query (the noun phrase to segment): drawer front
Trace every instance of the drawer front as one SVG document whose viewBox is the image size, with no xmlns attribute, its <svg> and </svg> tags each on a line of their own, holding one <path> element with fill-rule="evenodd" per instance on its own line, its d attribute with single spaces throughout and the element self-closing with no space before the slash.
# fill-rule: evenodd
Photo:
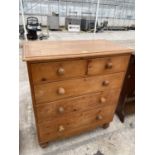
<svg viewBox="0 0 155 155">
<path fill-rule="evenodd" d="M 94 109 L 98 107 L 102 107 L 106 105 L 116 105 L 119 96 L 120 90 L 121 89 L 118 89 L 114 90 L 108 91 L 96 93 L 84 95 L 83 96 L 70 98 L 57 101 L 43 104 L 41 104 L 36 107 L 36 111 L 38 123 L 40 123 L 48 120 L 48 121 L 52 120 L 51 121 L 57 117 L 61 117 L 59 118 L 66 116 L 67 114 L 74 113 L 78 113 L 80 112 L 89 110 Z"/>
<path fill-rule="evenodd" d="M 111 57 L 99 58 L 89 60 L 88 67 L 88 75 L 92 75 L 107 74 L 119 72 L 125 71 L 128 65 L 128 61 L 130 57 L 129 55 L 124 55 L 126 56 L 115 56 Z"/>
<path fill-rule="evenodd" d="M 70 115 L 66 116 L 68 117 L 63 117 L 60 119 L 54 119 L 56 120 L 46 122 L 38 125 L 39 133 L 39 138 L 41 142 L 47 141 L 70 136 L 84 131 L 85 130 L 91 129 L 93 127 L 95 128 L 96 126 L 101 125 L 108 122 L 112 121 L 115 109 L 113 106 L 106 106 L 106 107 L 88 111 L 86 112 L 82 112 Z"/>
<path fill-rule="evenodd" d="M 31 68 L 32 78 L 34 84 L 41 83 L 45 83 L 47 82 L 60 80 L 69 78 L 74 77 L 84 76 L 86 72 L 87 68 L 87 62 L 84 60 L 76 60 L 74 61 L 69 61 L 51 62 L 46 62 L 31 64 Z"/>
<path fill-rule="evenodd" d="M 35 99 L 37 104 L 39 103 L 48 102 L 67 97 L 76 96 L 93 92 L 102 91 L 106 90 L 107 89 L 111 89 L 120 88 L 122 81 L 124 77 L 124 73 L 118 73 L 109 75 L 102 76 L 96 76 L 85 78 L 75 79 L 63 81 L 56 82 L 38 85 L 35 85 L 34 88 Z"/>
</svg>

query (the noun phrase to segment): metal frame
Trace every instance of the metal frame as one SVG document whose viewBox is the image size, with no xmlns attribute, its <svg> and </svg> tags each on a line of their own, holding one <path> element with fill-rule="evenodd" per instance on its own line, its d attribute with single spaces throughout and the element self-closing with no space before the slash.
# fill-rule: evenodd
<svg viewBox="0 0 155 155">
<path fill-rule="evenodd" d="M 67 17 L 69 14 L 69 9 L 76 11 L 79 9 L 78 16 L 82 18 L 82 12 L 85 12 L 86 10 L 90 12 L 92 12 L 92 16 L 94 16 L 96 20 L 95 28 L 96 28 L 97 20 L 102 19 L 106 19 L 112 21 L 113 24 L 117 23 L 116 22 L 116 20 L 121 20 L 120 24 L 124 24 L 124 23 L 132 21 L 134 22 L 135 19 L 134 14 L 134 6 L 135 8 L 134 0 L 23 0 L 24 10 L 24 14 L 26 15 L 45 16 L 51 15 L 52 11 L 55 11 L 51 9 L 54 9 L 54 7 L 56 11 L 58 7 L 59 18 L 60 17 Z M 108 10 L 112 10 L 113 8 L 113 15 L 111 11 L 108 11 Z M 133 18 L 129 18 L 130 15 Z M 106 11 L 108 12 L 106 13 L 105 13 Z M 40 5 L 40 10 L 39 8 Z M 21 11 L 20 14 L 21 16 Z M 46 7 L 47 5 L 47 9 Z"/>
<path fill-rule="evenodd" d="M 20 9 L 21 8 L 22 19 L 24 30 L 24 34 L 26 42 L 28 40 L 27 37 L 27 33 L 25 21 L 24 15 L 23 2 L 24 1 L 20 0 L 20 7 L 21 5 Z"/>
</svg>

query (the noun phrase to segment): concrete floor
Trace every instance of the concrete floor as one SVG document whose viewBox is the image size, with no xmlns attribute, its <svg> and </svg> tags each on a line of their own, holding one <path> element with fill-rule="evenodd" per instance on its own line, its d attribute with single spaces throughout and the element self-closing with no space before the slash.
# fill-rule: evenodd
<svg viewBox="0 0 155 155">
<path fill-rule="evenodd" d="M 25 62 L 22 62 L 22 56 L 21 58 L 22 49 L 20 49 L 19 64 L 20 80 L 20 86 L 19 90 L 20 94 L 20 106 L 19 104 L 20 112 L 20 118 L 19 122 L 20 132 L 20 155 L 134 155 L 135 141 L 134 115 L 127 116 L 124 125 L 120 122 L 117 116 L 114 116 L 113 121 L 108 129 L 104 130 L 102 128 L 98 128 L 90 132 L 89 132 L 63 140 L 54 142 L 51 142 L 47 148 L 43 149 L 38 145 L 37 140 L 36 133 L 35 124 L 31 100 L 30 91 L 26 66 Z M 67 40 L 104 39 L 111 40 L 127 46 L 134 49 L 134 31 L 120 31 L 114 32 L 110 31 L 110 32 L 99 33 L 95 35 L 91 33 L 79 33 L 57 32 L 50 32 L 50 36 L 49 40 Z"/>
</svg>

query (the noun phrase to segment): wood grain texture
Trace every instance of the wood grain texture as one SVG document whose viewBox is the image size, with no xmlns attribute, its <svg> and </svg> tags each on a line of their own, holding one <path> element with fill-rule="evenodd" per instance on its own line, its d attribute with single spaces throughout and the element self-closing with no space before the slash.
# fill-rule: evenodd
<svg viewBox="0 0 155 155">
<path fill-rule="evenodd" d="M 123 56 L 107 57 L 101 58 L 91 59 L 89 60 L 88 69 L 88 75 L 92 75 L 109 74 L 118 72 L 122 72 L 125 71 L 128 65 L 128 60 L 129 62 L 130 55 L 121 55 Z M 107 66 L 110 65 L 112 66 Z"/>
<path fill-rule="evenodd" d="M 74 79 L 56 82 L 38 85 L 35 85 L 34 87 L 35 95 L 35 99 L 37 104 L 39 103 L 48 102 L 64 98 L 76 96 L 93 92 L 102 91 L 106 90 L 107 89 L 111 89 L 120 88 L 124 77 L 124 73 L 122 72 L 123 73 L 118 73 L 107 75 L 96 76 L 85 78 Z M 104 82 L 107 81 L 110 83 L 108 85 L 104 85 Z M 61 93 L 61 89 L 64 89 L 65 93 Z"/>
<path fill-rule="evenodd" d="M 113 90 L 101 92 L 90 94 L 84 95 L 82 96 L 65 99 L 53 102 L 41 104 L 37 105 L 36 109 L 37 113 L 37 117 L 38 123 L 40 123 L 46 121 L 53 120 L 57 117 L 61 118 L 66 116 L 66 114 L 73 113 L 78 113 L 82 111 L 88 111 L 99 107 L 103 107 L 107 105 L 112 105 L 112 106 L 117 104 L 117 102 L 120 91 L 119 89 L 114 89 L 116 90 Z M 112 96 L 114 97 L 111 97 Z"/>
<path fill-rule="evenodd" d="M 133 50 L 119 45 L 115 43 L 109 42 L 111 41 L 101 40 L 80 40 L 78 41 L 33 41 L 25 42 L 23 48 L 24 52 L 23 53 L 23 59 L 24 61 L 49 60 L 60 59 L 73 58 L 82 57 L 95 56 L 100 55 L 98 56 L 112 55 L 128 53 L 132 53 L 134 51 Z"/>
<path fill-rule="evenodd" d="M 67 61 L 51 62 L 37 63 L 31 64 L 32 75 L 33 81 L 34 84 L 43 83 L 54 81 L 56 81 L 63 80 L 68 78 L 84 76 L 86 72 L 87 68 L 87 64 L 86 60 L 76 60 L 72 61 Z"/>
<path fill-rule="evenodd" d="M 90 41 L 43 41 L 27 42 L 24 46 L 23 59 L 27 61 L 27 64 L 32 96 L 33 107 L 35 115 L 36 124 L 38 139 L 41 146 L 52 140 L 60 139 L 76 135 L 95 128 L 98 126 L 102 126 L 106 127 L 112 121 L 121 89 L 129 59 L 132 50 L 112 43 L 112 42 L 101 40 L 92 40 Z"/>
<path fill-rule="evenodd" d="M 92 110 L 88 110 L 90 111 L 76 113 L 69 115 L 65 116 L 67 117 L 63 117 L 60 119 L 56 119 L 50 122 L 48 122 L 48 121 L 41 124 L 39 124 L 39 137 L 41 142 L 58 139 L 58 138 L 69 137 L 70 135 L 74 135 L 80 132 L 86 131 L 85 130 L 85 128 L 90 128 L 95 126 L 102 125 L 112 120 L 115 109 L 113 106 L 106 106 L 103 108 L 99 108 Z M 102 116 L 102 119 L 97 119 L 97 116 L 100 116 L 98 115 Z"/>
<path fill-rule="evenodd" d="M 130 55 L 120 55 L 122 56 L 109 57 L 99 58 L 80 60 L 75 60 L 61 61 L 51 62 L 33 63 L 31 64 L 31 68 L 33 83 L 36 84 L 45 83 L 55 81 L 63 80 L 71 78 L 83 77 L 93 75 L 101 75 L 120 72 L 126 71 L 125 70 L 128 64 L 128 62 Z M 108 67 L 109 64 L 113 65 L 110 67 Z"/>
<path fill-rule="evenodd" d="M 32 102 L 33 110 L 35 118 L 36 129 L 36 133 L 39 141 L 39 132 L 38 129 L 39 131 L 37 120 L 37 115 L 35 106 L 36 100 L 35 102 L 34 89 L 32 79 L 32 74 L 30 64 L 31 63 L 27 62 L 27 66 L 28 74 L 30 85 L 31 94 Z M 39 142 L 40 144 L 40 141 Z"/>
</svg>

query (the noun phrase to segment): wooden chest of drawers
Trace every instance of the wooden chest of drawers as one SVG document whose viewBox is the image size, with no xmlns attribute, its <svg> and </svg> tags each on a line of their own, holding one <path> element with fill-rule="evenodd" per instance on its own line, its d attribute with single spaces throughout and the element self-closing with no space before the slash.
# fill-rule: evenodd
<svg viewBox="0 0 155 155">
<path fill-rule="evenodd" d="M 99 126 L 107 127 L 112 120 L 114 115 L 122 85 L 132 50 L 124 47 L 119 46 L 108 41 L 102 40 L 92 40 L 88 41 L 47 41 L 25 42 L 24 47 L 23 58 L 27 63 L 29 77 L 34 111 L 38 136 L 39 144 L 44 147 L 49 141 L 63 138 L 78 134 L 82 132 L 90 130 Z"/>
</svg>

